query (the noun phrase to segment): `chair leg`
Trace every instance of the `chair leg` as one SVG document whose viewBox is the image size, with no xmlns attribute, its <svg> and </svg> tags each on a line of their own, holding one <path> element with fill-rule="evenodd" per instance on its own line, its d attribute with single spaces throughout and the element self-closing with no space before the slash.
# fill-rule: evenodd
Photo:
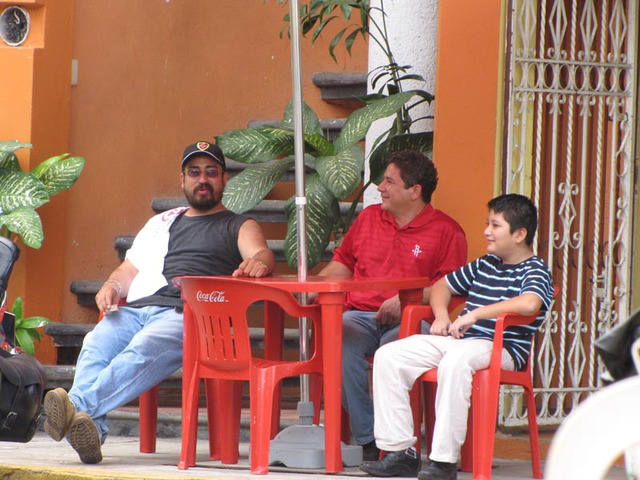
<svg viewBox="0 0 640 480">
<path fill-rule="evenodd" d="M 182 429 L 181 452 L 178 468 L 182 470 L 186 470 L 191 466 L 195 465 L 195 454 L 197 438 L 198 410 L 198 401 L 200 380 L 194 372 L 190 381 L 187 394 L 183 396 L 182 415 Z"/>
<path fill-rule="evenodd" d="M 421 431 L 422 425 L 421 421 L 422 415 L 422 410 L 423 404 L 426 409 L 426 401 L 420 391 L 425 384 L 418 380 L 409 392 L 409 402 L 413 418 L 414 434 L 417 440 L 414 446 L 419 454 L 421 453 Z"/>
<path fill-rule="evenodd" d="M 217 379 L 205 379 L 206 402 L 207 414 L 207 423 L 209 439 L 209 455 L 212 460 L 220 460 L 221 456 L 221 443 L 220 428 L 216 425 L 217 417 L 220 411 L 220 407 L 218 381 Z"/>
<path fill-rule="evenodd" d="M 157 424 L 158 408 L 159 386 L 157 385 L 139 396 L 139 411 L 140 453 L 156 453 L 156 447 Z"/>
<path fill-rule="evenodd" d="M 274 302 L 264 301 L 265 330 L 265 337 L 264 341 L 265 349 L 264 353 L 265 359 L 277 360 L 281 360 L 283 351 L 284 341 L 284 312 L 280 306 Z M 276 436 L 280 429 L 280 412 L 281 386 L 280 384 L 275 387 L 274 394 L 274 399 L 270 433 L 272 439 Z"/>
<path fill-rule="evenodd" d="M 425 434 L 425 448 L 428 454 L 432 451 L 433 431 L 435 424 L 435 401 L 437 384 L 432 382 L 422 382 L 422 399 Z M 420 417 L 414 417 L 414 429 L 416 424 L 420 426 Z M 418 428 L 416 435 L 419 439 L 420 431 Z"/>
<path fill-rule="evenodd" d="M 540 453 L 539 436 L 537 420 L 537 412 L 534 394 L 531 386 L 524 386 L 523 385 L 527 403 L 527 409 L 530 445 L 533 477 L 537 479 L 542 479 L 543 477 L 541 465 Z"/>
<path fill-rule="evenodd" d="M 461 465 L 460 470 L 464 472 L 473 472 L 473 467 L 474 451 L 473 449 L 474 445 L 473 422 L 473 406 L 469 410 L 468 414 L 467 431 L 464 443 L 461 449 Z"/>
<path fill-rule="evenodd" d="M 218 380 L 220 407 L 218 423 L 220 425 L 221 447 L 221 462 L 227 464 L 237 464 L 239 455 L 239 439 L 240 429 L 242 381 L 232 380 Z"/>
<path fill-rule="evenodd" d="M 473 435 L 473 474 L 474 480 L 487 480 L 491 478 L 492 460 L 494 447 L 497 416 L 497 408 L 499 392 L 499 377 L 493 383 L 490 370 L 480 370 L 474 375 L 472 391 L 472 410 L 473 419 L 472 423 Z"/>
<path fill-rule="evenodd" d="M 350 417 L 348 412 L 342 406 L 341 411 L 341 441 L 346 444 L 350 444 L 351 440 Z"/>
<path fill-rule="evenodd" d="M 312 400 L 314 407 L 314 414 L 313 423 L 317 426 L 320 422 L 320 416 L 322 397 L 323 380 L 321 374 L 309 374 L 309 397 L 311 402 Z"/>
<path fill-rule="evenodd" d="M 271 438 L 270 433 L 271 418 L 273 414 L 273 409 L 275 402 L 275 395 L 277 388 L 276 380 L 273 371 L 269 369 L 260 369 L 254 371 L 250 383 L 250 474 L 268 474 L 270 442 Z"/>
</svg>

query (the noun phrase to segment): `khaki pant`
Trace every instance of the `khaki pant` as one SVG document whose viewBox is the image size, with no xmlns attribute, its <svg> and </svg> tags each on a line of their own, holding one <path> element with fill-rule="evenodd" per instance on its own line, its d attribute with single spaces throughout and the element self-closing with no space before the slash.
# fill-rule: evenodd
<svg viewBox="0 0 640 480">
<path fill-rule="evenodd" d="M 431 368 L 438 368 L 438 384 L 435 409 L 436 416 L 430 460 L 455 463 L 459 460 L 460 449 L 465 439 L 473 376 L 476 370 L 487 368 L 490 362 L 492 341 L 474 338 L 464 339 L 431 335 L 414 335 L 380 347 L 374 358 L 373 385 L 376 445 L 384 451 L 400 451 L 412 446 L 416 440 L 413 434 L 413 419 L 409 401 L 409 392 L 418 377 Z M 503 349 L 502 369 L 514 370 L 513 358 Z"/>
</svg>

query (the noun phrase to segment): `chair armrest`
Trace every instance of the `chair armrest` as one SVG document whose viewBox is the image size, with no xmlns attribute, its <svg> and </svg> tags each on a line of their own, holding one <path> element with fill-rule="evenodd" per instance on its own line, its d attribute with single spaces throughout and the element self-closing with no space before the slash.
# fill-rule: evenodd
<svg viewBox="0 0 640 480">
<path fill-rule="evenodd" d="M 421 332 L 421 320 L 427 321 L 430 325 L 433 322 L 434 318 L 433 312 L 430 306 L 424 305 L 407 305 L 403 311 L 399 334 L 399 338 L 404 338 Z"/>
<path fill-rule="evenodd" d="M 430 324 L 431 324 L 435 318 L 431 307 L 427 305 L 407 305 L 403 311 L 400 330 L 399 334 L 399 338 L 404 338 L 421 332 L 421 321 L 425 321 Z M 453 296 L 448 307 L 450 313 L 466 302 L 466 296 Z"/>
<path fill-rule="evenodd" d="M 538 313 L 528 316 L 521 315 L 516 313 L 508 312 L 499 315 L 496 320 L 490 368 L 495 368 L 497 372 L 501 369 L 502 359 L 503 339 L 504 331 L 507 327 L 517 325 L 524 325 L 531 324 L 537 318 Z"/>
</svg>

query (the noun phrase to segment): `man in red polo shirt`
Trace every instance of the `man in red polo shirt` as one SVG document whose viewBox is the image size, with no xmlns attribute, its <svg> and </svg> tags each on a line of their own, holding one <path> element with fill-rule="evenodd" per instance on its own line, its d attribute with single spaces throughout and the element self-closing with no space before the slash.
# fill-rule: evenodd
<svg viewBox="0 0 640 480">
<path fill-rule="evenodd" d="M 360 278 L 377 277 L 405 277 L 426 276 L 433 282 L 464 265 L 467 260 L 467 246 L 464 232 L 454 220 L 431 205 L 431 197 L 437 185 L 437 172 L 431 160 L 421 153 L 412 150 L 393 153 L 378 189 L 383 202 L 365 208 L 348 231 L 329 264 L 322 269 L 320 275 Z M 350 416 L 352 434 L 357 444 L 362 445 L 364 460 L 378 460 L 379 452 L 375 444 L 373 429 L 373 407 L 369 390 L 367 357 L 372 356 L 381 345 L 397 339 L 401 314 L 400 302 L 396 291 L 357 291 L 347 293 L 343 323 L 342 404 Z M 423 303 L 428 303 L 430 289 L 425 287 Z"/>
</svg>

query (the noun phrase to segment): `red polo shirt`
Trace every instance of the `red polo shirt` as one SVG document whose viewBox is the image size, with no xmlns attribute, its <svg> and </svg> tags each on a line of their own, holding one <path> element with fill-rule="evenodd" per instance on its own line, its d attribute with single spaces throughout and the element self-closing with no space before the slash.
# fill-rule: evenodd
<svg viewBox="0 0 640 480">
<path fill-rule="evenodd" d="M 403 277 L 426 276 L 433 282 L 464 265 L 467 260 L 467 245 L 464 231 L 452 218 L 428 204 L 409 224 L 399 227 L 391 214 L 382 210 L 379 203 L 365 208 L 359 215 L 334 253 L 333 260 L 342 263 L 352 271 L 354 278 L 385 277 Z M 349 310 L 377 311 L 383 301 L 397 294 L 397 291 L 358 291 L 346 293 L 345 308 Z"/>
</svg>

